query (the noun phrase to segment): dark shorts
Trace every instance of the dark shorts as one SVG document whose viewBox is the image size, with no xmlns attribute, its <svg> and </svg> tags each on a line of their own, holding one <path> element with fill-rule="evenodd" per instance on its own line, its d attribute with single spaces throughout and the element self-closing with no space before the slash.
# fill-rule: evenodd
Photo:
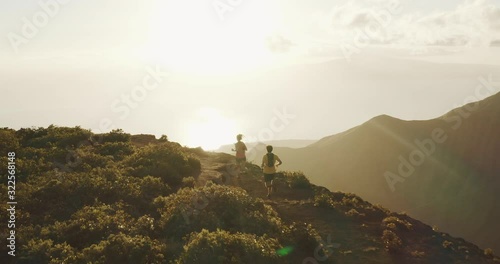
<svg viewBox="0 0 500 264">
<path fill-rule="evenodd" d="M 242 157 L 244 158 L 236 158 L 236 162 L 240 163 L 241 162 L 246 162 L 246 157 Z"/>
<path fill-rule="evenodd" d="M 270 182 L 274 180 L 275 176 L 274 172 L 273 174 L 264 174 L 264 178 L 265 182 Z"/>
</svg>

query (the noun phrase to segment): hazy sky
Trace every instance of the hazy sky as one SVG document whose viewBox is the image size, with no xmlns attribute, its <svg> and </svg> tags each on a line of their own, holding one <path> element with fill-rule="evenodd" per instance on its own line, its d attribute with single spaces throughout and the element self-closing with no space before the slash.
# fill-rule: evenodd
<svg viewBox="0 0 500 264">
<path fill-rule="evenodd" d="M 357 0 L 353 1 L 231 0 L 136 1 L 128 0 L 44 0 L 36 1 L 0 1 L 0 78 L 1 100 L 0 125 L 16 128 L 54 124 L 64 126 L 80 125 L 98 132 L 117 127 L 132 133 L 165 134 L 182 144 L 209 148 L 234 141 L 235 133 L 243 133 L 250 139 L 284 139 L 297 138 L 316 139 L 345 130 L 380 114 L 388 114 L 404 119 L 423 119 L 435 117 L 461 104 L 474 93 L 480 79 L 490 76 L 500 81 L 500 0 L 460 1 L 456 0 L 424 1 Z"/>
</svg>

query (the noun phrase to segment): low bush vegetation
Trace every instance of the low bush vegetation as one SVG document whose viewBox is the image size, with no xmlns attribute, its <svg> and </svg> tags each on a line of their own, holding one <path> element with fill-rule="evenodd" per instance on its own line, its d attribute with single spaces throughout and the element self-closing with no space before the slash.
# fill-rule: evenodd
<svg viewBox="0 0 500 264">
<path fill-rule="evenodd" d="M 275 252 L 282 246 L 276 239 L 265 236 L 257 236 L 253 234 L 238 233 L 232 233 L 222 230 L 217 230 L 213 232 L 204 229 L 200 232 L 191 234 L 184 251 L 175 263 L 182 264 L 186 264 L 197 263 L 201 264 L 222 263 L 282 263 Z M 213 256 L 209 258 L 206 256 Z"/>
<path fill-rule="evenodd" d="M 207 255 L 219 257 L 217 263 L 290 263 L 293 257 L 311 254 L 318 245 L 318 234 L 311 226 L 292 223 L 284 224 L 276 212 L 261 200 L 251 197 L 243 189 L 212 184 L 204 187 L 196 187 L 196 179 L 201 171 L 201 164 L 198 158 L 207 155 L 202 149 L 189 149 L 166 139 L 158 140 L 143 135 L 147 140 L 139 144 L 131 142 L 132 136 L 119 130 L 97 135 L 79 127 L 69 128 L 51 126 L 47 128 L 31 128 L 18 130 L 0 129 L 0 152 L 16 151 L 19 158 L 16 163 L 17 174 L 18 203 L 24 205 L 16 211 L 18 230 L 17 242 L 20 246 L 17 257 L 18 263 L 202 263 L 215 263 Z M 292 188 L 310 188 L 310 183 L 302 173 L 288 173 L 287 178 Z M 275 252 L 283 246 L 293 246 L 293 251 L 288 256 L 280 256 Z M 4 194 L 7 190 L 4 179 L 0 187 Z M 7 223 L 6 214 L 0 214 L 0 220 Z M 0 253 L 6 255 L 6 248 L 1 248 Z M 0 161 L 7 163 L 4 154 Z"/>
<path fill-rule="evenodd" d="M 393 231 L 389 230 L 384 230 L 383 233 L 382 237 L 382 241 L 387 251 L 394 253 L 400 252 L 401 251 L 403 246 L 402 241 Z"/>
<path fill-rule="evenodd" d="M 490 248 L 488 248 L 484 250 L 484 255 L 485 255 L 490 258 L 493 258 L 494 256 L 494 251 Z"/>
<path fill-rule="evenodd" d="M 272 208 L 264 204 L 262 200 L 252 198 L 242 189 L 218 185 L 211 185 L 213 186 L 193 189 L 189 188 L 185 188 L 180 190 L 174 195 L 156 198 L 155 203 L 161 216 L 159 223 L 160 232 L 174 237 L 181 238 L 193 232 L 197 232 L 206 229 L 213 232 L 219 228 L 233 232 L 239 231 L 244 233 L 276 235 L 281 231 L 281 220 Z"/>
<path fill-rule="evenodd" d="M 383 226 L 384 226 L 390 229 L 396 230 L 396 229 L 409 231 L 413 229 L 413 225 L 407 221 L 399 218 L 395 216 L 389 216 L 382 220 Z"/>
<path fill-rule="evenodd" d="M 245 190 L 208 181 L 205 186 L 197 187 L 197 178 L 201 171 L 201 162 L 208 154 L 201 149 L 190 149 L 169 141 L 166 136 L 159 140 L 150 135 L 132 136 L 119 130 L 97 135 L 79 127 L 70 128 L 51 126 L 47 128 L 0 129 L 0 153 L 16 151 L 16 200 L 20 205 L 16 211 L 16 242 L 18 246 L 15 263 L 166 263 L 296 263 L 318 256 L 346 257 L 364 253 L 374 255 L 382 254 L 380 241 L 391 254 L 406 250 L 412 257 L 424 259 L 431 255 L 431 251 L 420 252 L 410 246 L 413 226 L 408 217 L 389 213 L 388 209 L 372 206 L 356 195 L 338 192 L 331 193 L 324 188 L 314 187 L 302 172 L 284 172 L 277 177 L 280 183 L 284 182 L 296 192 L 308 195 L 306 199 L 265 202 L 248 194 Z M 332 238 L 346 244 L 343 233 L 351 235 L 353 229 L 362 225 L 364 243 L 357 249 L 343 244 L 341 249 L 325 243 L 311 224 L 303 223 L 318 215 L 327 211 L 333 226 Z M 440 236 L 435 245 L 444 251 L 449 252 L 461 244 L 450 238 Z M 273 207 L 279 210 L 308 208 L 297 218 L 281 219 Z M 227 155 L 215 156 L 215 162 L 234 163 L 234 157 Z M 261 174 L 259 167 L 248 164 L 248 177 Z M 7 193 L 6 176 L 0 173 L 0 193 Z M 478 252 L 483 257 L 494 258 L 492 250 Z M 0 222 L 7 223 L 9 215 L 0 213 Z M 0 163 L 7 164 L 6 155 L 1 155 Z M 316 208 L 310 207 L 313 192 Z M 7 206 L 5 202 L 0 205 L 1 210 L 6 211 Z M 0 251 L 6 257 L 8 248 L 4 247 Z M 370 232 L 374 234 L 369 240 L 365 239 Z M 222 165 L 221 173 L 229 169 Z M 326 229 L 321 223 L 318 228 Z M 350 229 L 344 233 L 343 227 Z M 469 253 L 469 249 L 460 251 Z"/>
<path fill-rule="evenodd" d="M 311 188 L 311 185 L 308 178 L 301 172 L 291 171 L 286 171 L 281 173 L 281 175 L 286 182 L 288 184 L 290 188 L 295 189 L 307 189 Z"/>
</svg>

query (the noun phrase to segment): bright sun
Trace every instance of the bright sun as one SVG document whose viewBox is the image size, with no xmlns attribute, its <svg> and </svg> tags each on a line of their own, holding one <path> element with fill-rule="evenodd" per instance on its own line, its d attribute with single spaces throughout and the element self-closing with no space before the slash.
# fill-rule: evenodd
<svg viewBox="0 0 500 264">
<path fill-rule="evenodd" d="M 216 150 L 222 145 L 228 144 L 234 141 L 235 135 L 237 134 L 237 130 L 235 122 L 221 115 L 221 114 L 218 110 L 211 108 L 201 108 L 198 112 L 195 120 L 191 120 L 187 125 L 187 136 L 188 146 L 195 147 L 201 146 L 205 150 Z"/>
<path fill-rule="evenodd" d="M 148 41 L 143 52 L 144 56 L 152 60 L 158 61 L 170 68 L 181 71 L 199 74 L 221 74 L 245 71 L 255 69 L 272 63 L 272 55 L 266 45 L 266 39 L 274 33 L 278 27 L 279 16 L 271 4 L 265 4 L 261 1 L 243 1 L 229 12 L 225 13 L 225 19 L 221 20 L 211 1 L 205 1 L 206 5 L 197 0 L 185 0 L 181 1 L 158 1 L 151 22 L 150 32 Z"/>
<path fill-rule="evenodd" d="M 225 14 L 225 19 L 221 20 L 219 14 L 213 5 L 216 0 L 203 1 L 195 0 L 155 0 L 155 7 L 152 12 L 148 36 L 141 54 L 146 60 L 160 64 L 170 71 L 195 75 L 207 75 L 222 76 L 262 69 L 273 64 L 276 58 L 269 49 L 267 41 L 270 36 L 277 34 L 282 20 L 280 10 L 277 5 L 266 0 L 239 1 L 217 0 L 224 3 L 241 3 Z M 206 150 L 213 150 L 222 145 L 234 142 L 236 134 L 241 133 L 237 129 L 236 121 L 227 118 L 216 109 L 212 108 L 201 108 L 191 120 L 187 120 L 185 126 L 185 141 L 188 146 L 195 147 L 200 146 Z"/>
</svg>

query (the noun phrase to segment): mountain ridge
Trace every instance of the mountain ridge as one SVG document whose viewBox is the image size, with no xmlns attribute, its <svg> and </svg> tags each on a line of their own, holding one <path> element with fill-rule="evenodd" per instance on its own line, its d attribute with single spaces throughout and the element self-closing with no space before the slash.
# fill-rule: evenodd
<svg viewBox="0 0 500 264">
<path fill-rule="evenodd" d="M 481 240 L 481 236 L 488 237 L 486 244 L 500 250 L 500 240 L 484 227 L 482 232 L 469 231 L 457 222 L 459 218 L 475 219 L 462 213 L 483 215 L 471 201 L 476 201 L 483 210 L 494 212 L 495 218 L 500 216 L 500 212 L 494 208 L 493 198 L 486 198 L 498 192 L 500 184 L 498 177 L 500 150 L 498 138 L 500 131 L 500 92 L 476 103 L 470 103 L 450 111 L 442 116 L 427 120 L 402 120 L 385 115 L 378 116 L 348 131 L 323 138 L 313 144 L 315 148 L 303 148 L 291 151 L 279 148 L 274 151 L 290 161 L 284 164 L 284 168 L 294 170 L 300 169 L 310 176 L 312 182 L 332 189 L 358 193 L 373 202 L 382 204 L 393 210 L 405 210 L 416 216 L 451 232 L 473 237 L 476 242 Z M 445 218 L 443 213 L 434 214 L 426 212 L 422 209 L 424 204 L 429 205 L 441 200 L 447 202 L 437 202 L 438 212 L 447 212 Z M 461 213 L 455 209 L 453 213 L 445 208 L 447 204 L 453 208 L 458 208 L 460 199 L 466 199 L 467 211 Z M 391 183 L 384 178 L 387 172 L 391 172 L 395 192 L 391 191 Z M 399 165 L 412 172 L 405 175 L 398 172 Z M 440 137 L 445 140 L 441 143 L 436 142 L 433 135 Z M 455 227 L 447 229 L 448 222 L 455 222 Z M 458 192 L 462 198 L 456 197 L 457 202 L 452 201 Z M 425 145 L 429 148 L 429 156 L 425 152 Z M 483 202 L 474 196 L 485 197 Z M 487 226 L 493 225 L 493 221 L 489 221 Z M 416 166 L 409 162 L 412 158 Z M 479 219 L 488 219 L 485 215 Z M 424 161 L 418 162 L 419 157 Z"/>
<path fill-rule="evenodd" d="M 434 248 L 422 244 L 420 239 L 429 243 L 428 239 L 437 239 L 446 245 L 450 244 L 459 245 L 450 252 L 471 252 L 464 247 L 465 240 L 458 238 L 453 238 L 447 234 L 438 232 L 429 226 L 404 214 L 392 213 L 382 207 L 373 205 L 356 195 L 330 191 L 323 187 L 311 184 L 310 187 L 293 188 L 287 176 L 291 172 L 281 172 L 276 180 L 277 190 L 273 197 L 265 202 L 273 207 L 279 214 L 289 216 L 282 218 L 286 221 L 299 222 L 305 222 L 316 228 L 320 234 L 327 234 L 322 237 L 333 251 L 327 253 L 328 258 L 321 260 L 327 263 L 392 263 L 433 263 L 445 261 L 451 263 L 481 262 L 486 260 L 466 258 L 461 260 L 457 259 L 450 259 L 439 252 L 439 248 Z M 206 171 L 201 174 L 198 180 L 202 185 L 210 181 L 221 184 L 242 188 L 251 196 L 264 198 L 266 194 L 260 169 L 256 166 L 249 164 L 248 172 L 239 178 L 235 177 L 227 167 L 233 157 L 225 154 L 211 153 L 202 159 L 202 167 L 212 168 L 212 173 Z M 412 243 L 415 248 L 404 248 L 403 252 L 385 254 L 392 251 L 380 251 L 383 244 L 378 243 L 362 234 L 366 233 L 382 235 L 387 223 L 392 221 L 396 226 L 399 233 L 403 237 L 405 247 L 409 247 Z M 361 245 L 346 244 L 345 240 L 354 240 Z M 342 225 L 347 223 L 346 230 L 339 230 L 338 227 Z M 448 246 L 439 245 L 447 251 Z M 418 251 L 425 248 L 428 252 Z M 408 228 L 403 225 L 412 226 Z"/>
</svg>

